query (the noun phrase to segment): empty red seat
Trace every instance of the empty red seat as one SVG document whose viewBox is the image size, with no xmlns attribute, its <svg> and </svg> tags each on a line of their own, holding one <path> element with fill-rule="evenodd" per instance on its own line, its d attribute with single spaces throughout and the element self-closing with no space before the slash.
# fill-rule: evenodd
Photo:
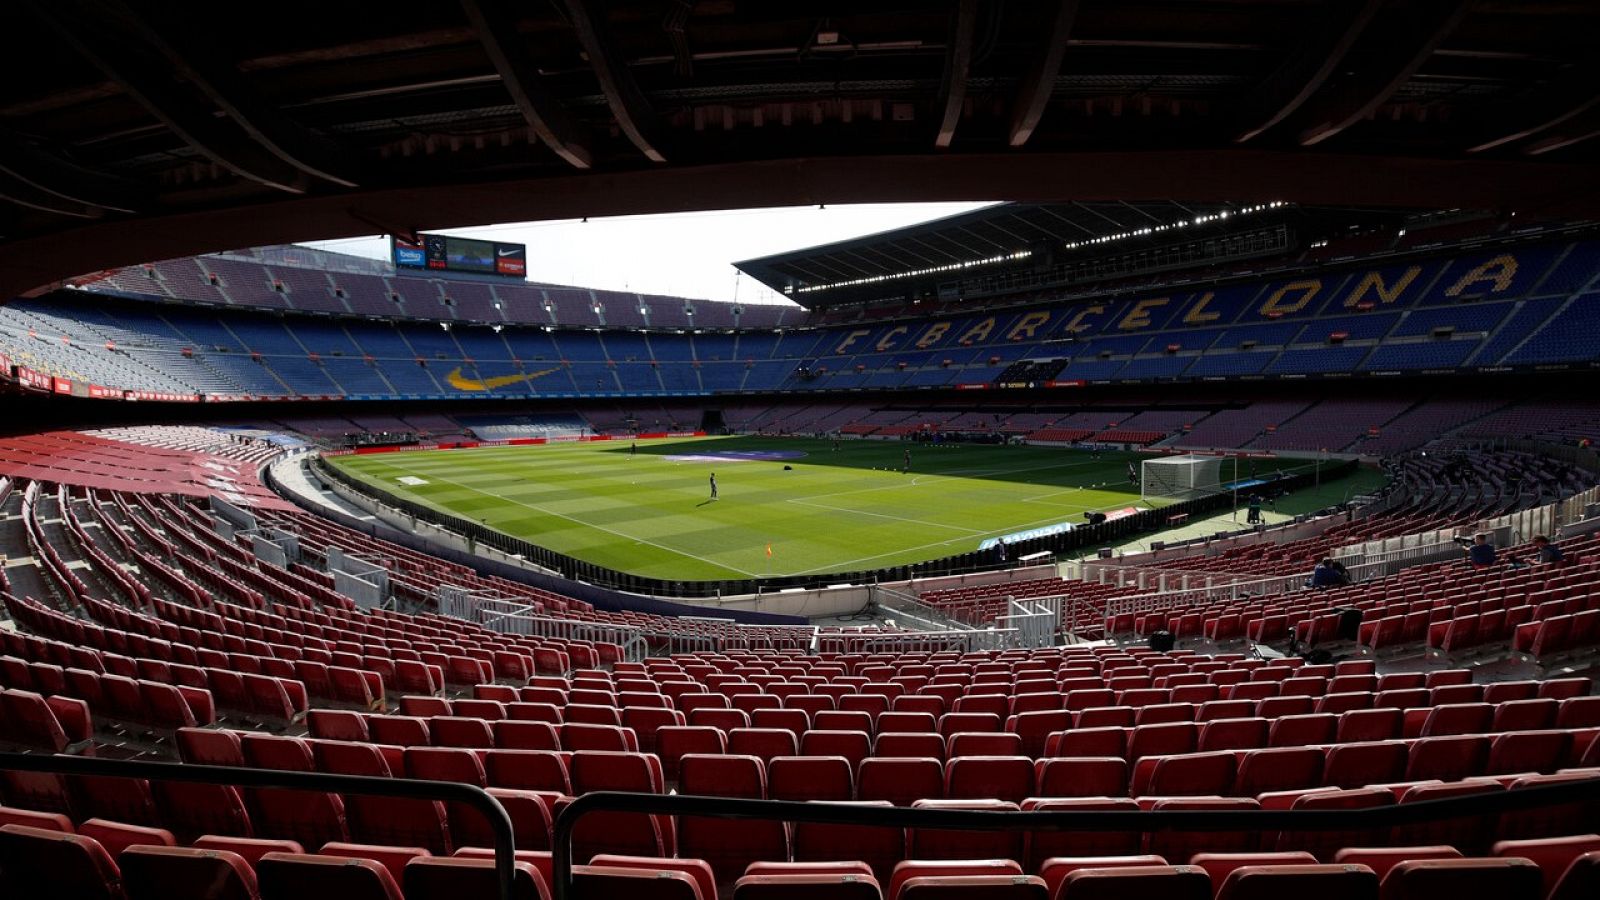
<svg viewBox="0 0 1600 900">
<path fill-rule="evenodd" d="M 694 885 L 700 896 L 709 900 L 715 900 L 717 883 L 715 875 L 709 864 L 702 860 L 680 859 L 666 859 L 658 857 L 644 857 L 609 854 L 599 854 L 589 861 L 591 866 L 625 870 L 670 878 L 676 881 L 678 876 L 684 876 Z M 634 889 L 645 889 L 644 885 L 633 883 L 628 886 Z M 678 888 L 671 888 L 676 893 Z"/>
<path fill-rule="evenodd" d="M 1203 752 L 1207 751 L 1252 749 L 1266 746 L 1269 724 L 1265 718 L 1249 717 L 1245 718 L 1224 718 L 1207 721 L 1201 725 L 1197 749 Z"/>
<path fill-rule="evenodd" d="M 1541 731 L 1519 731 L 1493 735 L 1489 755 L 1483 774 L 1498 775 L 1521 773 L 1552 773 L 1562 766 L 1570 751 L 1573 735 L 1568 731 L 1545 730 Z"/>
<path fill-rule="evenodd" d="M 1456 781 L 1471 775 L 1482 774 L 1486 765 L 1490 747 L 1489 739 L 1481 736 L 1422 737 L 1412 744 L 1404 777 L 1409 780 L 1436 779 L 1443 781 Z"/>
<path fill-rule="evenodd" d="M 874 726 L 872 716 L 864 711 L 836 709 L 816 712 L 812 717 L 812 727 L 819 730 L 856 731 L 872 734 Z"/>
<path fill-rule="evenodd" d="M 947 738 L 957 733 L 966 732 L 996 732 L 1002 729 L 1004 718 L 999 714 L 984 712 L 951 712 L 940 717 L 938 724 L 938 731 Z"/>
<path fill-rule="evenodd" d="M 370 844 L 421 847 L 435 853 L 449 853 L 452 848 L 444 805 L 440 802 L 348 794 L 345 798 L 349 831 L 356 840 Z M 332 773 L 381 777 L 394 777 L 402 773 L 392 772 L 381 752 L 374 745 L 329 741 L 321 741 L 314 746 L 314 754 L 319 770 Z"/>
<path fill-rule="evenodd" d="M 1303 851 L 1264 851 L 1249 853 L 1197 853 L 1191 859 L 1189 864 L 1203 869 L 1211 880 L 1213 889 L 1220 892 L 1224 884 L 1234 871 L 1249 867 L 1272 866 L 1297 866 L 1318 864 L 1315 857 Z M 1376 881 L 1371 887 L 1376 888 Z"/>
<path fill-rule="evenodd" d="M 143 845 L 126 849 L 117 860 L 124 886 L 130 900 L 256 900 L 258 893 L 254 871 L 246 860 L 232 852 Z"/>
<path fill-rule="evenodd" d="M 7 891 L 19 897 L 69 897 L 90 900 L 121 900 L 123 893 L 118 865 L 96 840 L 78 835 L 14 824 L 7 824 L 0 827 L 0 879 Z"/>
<path fill-rule="evenodd" d="M 876 722 L 876 733 L 880 735 L 887 733 L 900 733 L 937 732 L 937 716 L 928 712 L 891 711 L 879 715 Z"/>
<path fill-rule="evenodd" d="M 583 723 L 565 722 L 560 727 L 562 749 L 570 751 L 638 752 L 637 738 L 631 730 L 619 726 Z"/>
<path fill-rule="evenodd" d="M 434 746 L 442 747 L 484 749 L 495 747 L 495 734 L 489 721 L 483 719 L 454 716 L 442 716 L 429 719 L 429 729 Z"/>
<path fill-rule="evenodd" d="M 294 898 L 339 898 L 343 900 L 402 900 L 401 890 L 388 869 L 376 861 L 332 856 L 271 852 L 255 862 L 255 870 L 263 900 L 276 900 Z"/>
<path fill-rule="evenodd" d="M 1129 730 L 1118 727 L 1085 729 L 1075 728 L 1050 736 L 1046 743 L 1046 755 L 1065 757 L 1088 756 L 1111 756 L 1126 757 Z M 1150 726 L 1155 727 L 1171 727 L 1167 726 Z"/>
<path fill-rule="evenodd" d="M 1021 857 L 1023 848 L 1023 834 L 1019 831 L 968 831 L 921 828 L 908 829 L 908 848 L 912 857 L 919 859 L 945 860 L 966 859 L 1016 859 Z M 996 812 L 1019 810 L 1017 803 L 995 800 L 967 799 L 953 799 L 947 800 L 925 799 L 913 803 L 912 808 L 976 810 Z"/>
<path fill-rule="evenodd" d="M 493 750 L 482 755 L 488 784 L 496 787 L 567 794 L 572 792 L 566 754 L 551 751 L 509 750 Z"/>
<path fill-rule="evenodd" d="M 488 859 L 452 858 L 418 858 L 408 863 L 404 871 L 403 888 L 406 900 L 458 900 L 463 897 L 498 897 L 498 884 L 494 860 Z M 517 900 L 543 900 L 549 895 L 545 879 L 531 863 L 516 861 L 513 879 L 513 897 Z"/>
<path fill-rule="evenodd" d="M 866 733 L 851 731 L 828 731 L 812 730 L 804 733 L 801 739 L 800 754 L 811 756 L 836 756 L 843 757 L 856 765 L 871 754 L 871 741 Z"/>
<path fill-rule="evenodd" d="M 1362 897 L 1377 897 L 1379 882 L 1375 874 L 1364 866 L 1346 865 L 1251 865 L 1234 869 L 1222 884 L 1217 896 L 1218 900 L 1277 900 L 1282 897 L 1290 896 L 1311 900 Z"/>
<path fill-rule="evenodd" d="M 573 836 L 575 858 L 586 859 L 597 853 L 614 853 L 628 855 L 669 855 L 672 844 L 671 817 L 628 813 L 600 812 L 586 816 L 579 822 Z M 631 752 L 581 751 L 572 754 L 569 772 L 574 792 L 579 794 L 597 791 L 628 791 L 642 793 L 665 793 L 665 785 L 660 761 L 656 756 Z"/>
<path fill-rule="evenodd" d="M 1163 756 L 1194 752 L 1198 741 L 1199 727 L 1193 723 L 1168 723 L 1135 727 L 1129 736 L 1126 757 L 1133 763 L 1146 756 Z"/>
<path fill-rule="evenodd" d="M 249 837 L 253 835 L 252 824 L 241 794 L 232 785 L 217 785 L 155 780 L 149 786 L 163 826 L 172 831 L 181 842 L 189 842 L 200 835 L 213 834 Z"/>
<path fill-rule="evenodd" d="M 13 824 L 33 828 L 70 833 L 74 831 L 72 821 L 69 817 L 56 813 L 47 813 L 9 807 L 0 806 L 0 826 Z"/>
<path fill-rule="evenodd" d="M 1056 900 L 1128 900 L 1132 898 L 1160 898 L 1164 900 L 1212 900 L 1212 883 L 1203 869 L 1185 865 L 1174 866 L 1141 866 L 1077 870 L 1066 876 L 1055 895 Z"/>
<path fill-rule="evenodd" d="M 1306 747 L 1285 747 L 1247 751 L 1239 757 L 1236 780 L 1231 793 L 1241 796 L 1254 796 L 1264 793 L 1314 787 L 1322 783 L 1325 754 L 1323 750 Z"/>
<path fill-rule="evenodd" d="M 1134 708 L 1125 706 L 1099 706 L 1088 708 L 1074 713 L 1074 728 L 1086 729 L 1110 727 L 1131 728 L 1136 723 L 1137 712 Z"/>
<path fill-rule="evenodd" d="M 1339 743 L 1350 743 L 1380 741 L 1396 739 L 1402 737 L 1403 711 L 1393 708 L 1375 708 L 1350 711 L 1340 714 L 1334 740 Z"/>
<path fill-rule="evenodd" d="M 591 865 L 574 866 L 572 870 L 573 888 L 575 895 L 600 897 L 623 896 L 645 900 L 703 900 L 700 886 L 692 876 L 686 873 L 669 869 L 647 870 L 639 868 Z"/>
<path fill-rule="evenodd" d="M 1159 866 L 1166 866 L 1166 859 L 1155 855 L 1139 855 L 1083 857 L 1052 857 L 1039 863 L 1038 874 L 1043 879 L 1050 894 L 1054 896 L 1068 875 L 1081 869 L 1102 869 Z"/>
<path fill-rule="evenodd" d="M 1159 796 L 1218 796 L 1230 793 L 1235 782 L 1236 760 L 1234 753 L 1227 751 L 1179 754 L 1144 759 L 1135 769 L 1131 791 L 1136 796 L 1150 795 Z"/>
<path fill-rule="evenodd" d="M 1541 874 L 1537 866 L 1525 859 L 1434 859 L 1402 862 L 1392 867 L 1382 881 L 1381 900 L 1434 900 L 1444 897 L 1466 900 L 1498 900 L 1502 898 L 1538 897 L 1541 887 Z"/>
<path fill-rule="evenodd" d="M 725 733 L 716 728 L 689 726 L 666 726 L 657 731 L 657 752 L 667 779 L 674 782 L 678 779 L 678 763 L 683 756 L 691 753 L 712 754 L 726 752 L 726 740 Z"/>
<path fill-rule="evenodd" d="M 745 728 L 750 726 L 750 718 L 749 713 L 736 709 L 706 707 L 694 710 L 686 715 L 689 726 L 716 728 L 727 733 L 738 728 Z"/>
<path fill-rule="evenodd" d="M 1035 764 L 1035 795 L 1041 797 L 1085 797 L 1126 796 L 1128 789 L 1129 770 L 1126 761 L 1119 757 L 1040 758 Z"/>
<path fill-rule="evenodd" d="M 347 841 L 349 837 L 344 803 L 340 795 L 331 793 L 261 789 L 251 792 L 254 823 L 261 833 L 296 840 L 304 846 L 314 848 L 331 841 Z M 312 772 L 317 770 L 311 746 L 305 741 L 295 738 L 252 733 L 245 735 L 242 746 L 246 763 L 254 767 L 286 771 Z"/>
<path fill-rule="evenodd" d="M 368 729 L 374 742 L 399 746 L 429 746 L 432 742 L 427 720 L 423 718 L 412 716 L 370 716 L 367 721 Z"/>
<path fill-rule="evenodd" d="M 1023 755 L 1021 737 L 1013 733 L 956 733 L 949 738 L 947 754 L 950 758 L 968 756 L 1016 756 Z"/>
<path fill-rule="evenodd" d="M 793 837 L 793 855 L 796 862 L 811 861 L 859 860 L 867 863 L 880 881 L 888 878 L 894 868 L 905 856 L 904 829 L 847 824 L 795 822 Z M 848 806 L 890 806 L 886 801 L 859 801 Z"/>
<path fill-rule="evenodd" d="M 1553 891 L 1567 870 L 1576 859 L 1585 854 L 1600 851 L 1600 834 L 1585 834 L 1562 837 L 1521 840 L 1504 840 L 1496 842 L 1491 849 L 1492 856 L 1506 858 L 1524 858 L 1532 860 L 1540 868 L 1543 879 L 1543 892 L 1547 895 Z"/>
<path fill-rule="evenodd" d="M 1169 859 L 1187 859 L 1197 852 L 1244 852 L 1257 850 L 1262 838 L 1257 832 L 1204 832 L 1156 831 L 1146 834 L 1146 844 L 1149 852 L 1158 854 Z M 1171 797 L 1146 801 L 1152 810 L 1254 810 L 1260 808 L 1259 802 L 1252 798 L 1197 797 Z"/>
<path fill-rule="evenodd" d="M 1469 854 L 1476 854 L 1488 845 L 1498 818 L 1492 814 L 1454 817 L 1395 826 L 1391 831 L 1391 841 L 1397 844 L 1443 844 L 1457 847 Z M 1403 804 L 1418 803 L 1434 800 L 1497 793 L 1503 790 L 1502 785 L 1495 781 L 1481 780 L 1447 783 L 1424 783 L 1407 788 L 1399 800 Z"/>
<path fill-rule="evenodd" d="M 1328 748 L 1323 778 L 1325 785 L 1341 788 L 1358 788 L 1366 785 L 1393 782 L 1405 777 L 1409 758 L 1408 746 L 1402 741 L 1377 741 L 1334 745 Z"/>
<path fill-rule="evenodd" d="M 134 825 L 95 818 L 84 821 L 78 825 L 76 833 L 82 836 L 97 841 L 114 860 L 128 847 L 136 845 L 177 846 L 177 840 L 170 830 L 155 827 Z M 197 845 L 206 838 L 201 838 Z"/>
<path fill-rule="evenodd" d="M 783 822 L 759 819 L 722 819 L 684 815 L 678 819 L 678 850 L 686 857 L 707 860 L 722 881 L 736 878 L 749 863 L 760 860 L 784 860 L 789 854 L 787 831 Z M 712 756 L 694 754 L 682 758 L 679 790 L 681 794 L 766 800 L 765 772 L 761 760 L 754 757 L 726 755 Z"/>
<path fill-rule="evenodd" d="M 306 852 L 297 841 L 281 839 L 252 838 L 206 835 L 196 839 L 190 845 L 193 849 L 204 850 L 227 851 L 239 856 L 253 868 L 259 859 L 270 853 L 289 853 L 298 854 Z"/>
<path fill-rule="evenodd" d="M 1030 758 L 1019 756 L 973 756 L 950 759 L 946 765 L 945 797 L 952 799 L 997 799 L 1019 803 L 1034 792 L 1034 764 Z"/>
<path fill-rule="evenodd" d="M 1270 727 L 1268 745 L 1274 747 L 1293 747 L 1332 742 L 1335 738 L 1339 718 L 1332 714 L 1309 713 L 1285 715 L 1273 721 Z"/>
<path fill-rule="evenodd" d="M 1578 696 L 1560 700 L 1555 726 L 1562 728 L 1587 728 L 1600 726 L 1600 697 Z"/>
<path fill-rule="evenodd" d="M 1023 873 L 1017 863 L 1008 859 L 970 859 L 966 860 L 906 860 L 897 864 L 886 883 L 888 888 L 885 899 L 898 897 L 902 887 L 913 879 L 979 877 L 1021 877 Z"/>
<path fill-rule="evenodd" d="M 398 883 L 403 883 L 405 867 L 414 859 L 427 857 L 431 855 L 425 848 L 338 842 L 333 842 L 320 847 L 319 855 L 350 859 L 369 859 L 382 865 Z M 472 852 L 472 848 L 465 848 L 457 853 L 465 857 Z M 492 854 L 492 850 L 484 852 Z"/>
<path fill-rule="evenodd" d="M 1071 727 L 1071 714 L 1063 709 L 1022 712 L 1015 714 L 1008 720 L 1005 727 L 1009 731 L 1018 735 L 1021 740 L 1023 755 L 1038 757 L 1043 755 L 1048 735 Z"/>
<path fill-rule="evenodd" d="M 1581 900 L 1600 894 L 1600 852 L 1589 852 L 1575 859 L 1550 894 L 1548 900 Z"/>
<path fill-rule="evenodd" d="M 765 762 L 777 756 L 795 756 L 798 752 L 798 745 L 794 733 L 781 729 L 737 728 L 728 732 L 728 752 L 737 755 L 755 756 Z"/>
<path fill-rule="evenodd" d="M 872 755 L 878 757 L 905 757 L 934 758 L 943 761 L 946 756 L 946 742 L 943 736 L 933 732 L 917 732 L 913 733 L 880 733 L 874 741 Z"/>
<path fill-rule="evenodd" d="M 1421 732 L 1421 736 L 1435 736 L 1479 734 L 1489 731 L 1494 717 L 1494 708 L 1486 703 L 1459 703 L 1434 706 L 1427 716 Z"/>
<path fill-rule="evenodd" d="M 862 760 L 858 767 L 857 798 L 863 801 L 885 801 L 897 806 L 911 806 L 916 800 L 944 798 L 944 766 L 939 760 L 930 758 L 887 758 L 874 757 Z"/>
<path fill-rule="evenodd" d="M 1398 864 L 1409 860 L 1454 859 L 1462 858 L 1460 851 L 1446 845 L 1426 846 L 1366 847 L 1340 849 L 1335 855 L 1333 861 L 1340 864 L 1363 865 L 1373 870 L 1381 882 L 1390 869 Z"/>
<path fill-rule="evenodd" d="M 854 769 L 848 760 L 841 757 L 777 756 L 766 760 L 768 794 L 771 799 L 794 801 L 848 801 L 854 799 Z"/>
<path fill-rule="evenodd" d="M 1045 859 L 1078 854 L 1100 856 L 1128 855 L 1140 852 L 1142 836 L 1134 831 L 1077 832 L 1040 830 L 1028 833 L 1025 861 L 1030 870 L 1037 870 Z M 1021 805 L 1025 811 L 1113 811 L 1138 812 L 1139 806 L 1134 800 L 1124 797 L 1083 797 L 1079 798 L 1030 798 Z"/>
<path fill-rule="evenodd" d="M 975 875 L 912 878 L 903 882 L 898 896 L 904 900 L 1048 900 L 1049 895 L 1044 881 L 1036 876 L 987 876 Z"/>
<path fill-rule="evenodd" d="M 366 741 L 370 739 L 365 717 L 358 713 L 347 710 L 313 709 L 308 712 L 307 719 L 311 736 L 315 738 L 324 739 L 354 741 Z"/>
<path fill-rule="evenodd" d="M 1583 677 L 1549 679 L 1539 683 L 1538 697 L 1561 700 L 1589 695 L 1593 686 L 1590 678 Z"/>
</svg>

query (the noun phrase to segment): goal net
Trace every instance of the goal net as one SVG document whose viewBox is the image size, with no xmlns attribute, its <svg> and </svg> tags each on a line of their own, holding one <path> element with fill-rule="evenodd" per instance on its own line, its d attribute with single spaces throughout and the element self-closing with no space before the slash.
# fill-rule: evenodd
<svg viewBox="0 0 1600 900">
<path fill-rule="evenodd" d="M 1216 456 L 1182 455 L 1143 460 L 1141 475 L 1141 498 L 1147 500 L 1179 501 L 1222 491 L 1222 459 Z"/>
</svg>

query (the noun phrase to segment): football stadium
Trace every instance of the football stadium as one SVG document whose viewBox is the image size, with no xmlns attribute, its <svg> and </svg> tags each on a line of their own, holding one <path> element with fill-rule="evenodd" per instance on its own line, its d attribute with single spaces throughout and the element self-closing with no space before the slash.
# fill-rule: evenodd
<svg viewBox="0 0 1600 900">
<path fill-rule="evenodd" d="M 1251 900 L 1262 898 L 1569 900 L 1600 896 L 1600 112 L 1591 3 L 1432 0 L 758 2 L 718 0 L 281 4 L 245 20 L 222 8 L 106 0 L 23 0 L 13 12 L 0 147 L 0 896 L 110 900 Z"/>
</svg>

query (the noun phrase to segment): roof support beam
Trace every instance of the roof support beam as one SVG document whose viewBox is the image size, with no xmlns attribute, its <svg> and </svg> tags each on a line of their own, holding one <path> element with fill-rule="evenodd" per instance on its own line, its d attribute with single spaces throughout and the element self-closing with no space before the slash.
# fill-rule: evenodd
<svg viewBox="0 0 1600 900">
<path fill-rule="evenodd" d="M 59 0 L 29 0 L 30 8 L 80 54 L 99 69 L 184 142 L 210 160 L 241 177 L 287 193 L 300 194 L 307 192 L 307 174 L 263 149 L 216 116 L 215 109 L 186 92 L 171 77 L 170 69 L 144 52 L 126 34 L 101 28 L 110 25 L 96 10 L 87 10 Z"/>
<path fill-rule="evenodd" d="M 56 198 L 69 204 L 114 212 L 131 214 L 149 203 L 148 192 L 140 186 L 105 172 L 80 166 L 68 161 L 59 153 L 50 152 L 14 136 L 0 135 L 0 174 L 24 185 L 29 189 Z"/>
<path fill-rule="evenodd" d="M 154 50 L 176 74 L 193 86 L 241 129 L 249 140 L 299 171 L 345 188 L 358 187 L 357 162 L 338 144 L 301 126 L 277 109 L 241 76 L 233 62 L 216 54 L 214 43 L 193 30 L 190 19 L 163 15 L 161 5 L 138 9 L 122 0 L 82 0 L 93 15 L 100 16 L 114 29 Z"/>
<path fill-rule="evenodd" d="M 1343 62 L 1346 55 L 1384 4 L 1384 0 L 1341 0 L 1331 7 L 1328 16 L 1316 19 L 1279 68 L 1253 94 L 1251 107 L 1243 114 L 1244 129 L 1233 139 L 1237 142 L 1248 141 L 1277 125 L 1297 110 L 1318 91 Z"/>
<path fill-rule="evenodd" d="M 1375 30 L 1382 43 L 1372 47 L 1360 70 L 1319 93 L 1320 102 L 1312 102 L 1304 118 L 1311 124 L 1299 133 L 1298 140 L 1302 146 L 1312 146 L 1337 135 L 1354 123 L 1370 115 L 1410 78 L 1463 18 L 1472 0 L 1415 0 L 1408 3 L 1390 6 Z"/>
<path fill-rule="evenodd" d="M 1596 78 L 1600 78 L 1600 64 L 1591 63 L 1578 68 L 1544 94 L 1548 101 L 1532 109 L 1519 109 L 1520 115 L 1508 111 L 1503 120 L 1518 123 L 1512 131 L 1468 148 L 1468 153 L 1479 153 L 1493 150 L 1570 123 L 1580 123 L 1600 106 L 1600 95 L 1594 88 Z M 1534 152 L 1530 146 L 1525 152 Z"/>
<path fill-rule="evenodd" d="M 1024 145 L 1032 136 L 1052 95 L 1065 54 L 1069 37 L 1080 5 L 1079 0 L 1058 0 L 1047 41 L 1035 57 L 1027 74 L 1020 83 L 1013 105 L 1013 111 L 1009 131 L 1009 145 L 1015 147 Z"/>
<path fill-rule="evenodd" d="M 566 162 L 579 169 L 589 169 L 593 163 L 586 139 L 580 129 L 546 86 L 534 59 L 516 29 L 514 19 L 500 0 L 461 0 L 461 4 L 479 40 L 520 112 L 538 137 Z"/>
<path fill-rule="evenodd" d="M 1600 105 L 1591 104 L 1573 115 L 1564 117 L 1558 128 L 1553 128 L 1552 132 L 1524 148 L 1524 153 L 1530 156 L 1537 156 L 1556 151 L 1593 139 L 1600 135 Z"/>
<path fill-rule="evenodd" d="M 943 108 L 940 125 L 935 140 L 936 147 L 948 148 L 951 144 L 964 104 L 967 80 L 973 56 L 976 26 L 977 0 L 958 0 L 953 32 L 947 52 L 941 93 Z"/>
<path fill-rule="evenodd" d="M 637 149 L 653 162 L 666 162 L 666 157 L 660 148 L 661 143 L 654 133 L 654 114 L 636 82 L 615 51 L 604 21 L 605 9 L 597 0 L 563 0 L 562 4 L 582 46 L 608 105 L 620 128 Z"/>
</svg>

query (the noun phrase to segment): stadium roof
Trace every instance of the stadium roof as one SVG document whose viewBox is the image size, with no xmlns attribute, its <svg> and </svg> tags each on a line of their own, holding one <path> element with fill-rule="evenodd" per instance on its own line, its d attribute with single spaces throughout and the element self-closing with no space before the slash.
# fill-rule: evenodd
<svg viewBox="0 0 1600 900">
<path fill-rule="evenodd" d="M 1263 220 L 1292 220 L 1320 236 L 1353 227 L 1368 228 L 1398 222 L 1404 212 L 1321 207 L 1307 208 L 1275 201 L 1264 204 L 1147 202 L 1076 202 L 1060 204 L 1003 203 L 895 230 L 735 263 L 740 270 L 809 309 L 915 293 L 972 273 L 1047 267 L 1067 256 L 1117 253 L 1248 230 Z"/>
<path fill-rule="evenodd" d="M 212 3 L 117 0 L 21 0 L 8 19 L 12 42 L 0 61 L 0 296 L 95 268 L 241 246 L 551 218 L 794 204 L 948 199 L 1050 201 L 1176 200 L 1496 208 L 1564 215 L 1600 210 L 1600 110 L 1592 36 L 1600 31 L 1600 5 L 1582 0 L 1243 0 L 1173 4 L 1170 0 L 1071 0 L 1006 4 L 991 0 L 595 0 L 338 3 L 281 0 L 243 24 Z"/>
<path fill-rule="evenodd" d="M 1059 204 L 999 204 L 891 231 L 736 263 L 738 269 L 805 306 L 825 305 L 818 301 L 869 295 L 886 281 L 946 275 L 967 267 L 1003 263 L 1030 253 L 1042 244 L 1053 247 L 1128 234 L 1173 223 L 1210 221 L 1231 205 L 1160 202 L 1099 202 Z M 864 292 L 847 290 L 859 286 Z"/>
</svg>

